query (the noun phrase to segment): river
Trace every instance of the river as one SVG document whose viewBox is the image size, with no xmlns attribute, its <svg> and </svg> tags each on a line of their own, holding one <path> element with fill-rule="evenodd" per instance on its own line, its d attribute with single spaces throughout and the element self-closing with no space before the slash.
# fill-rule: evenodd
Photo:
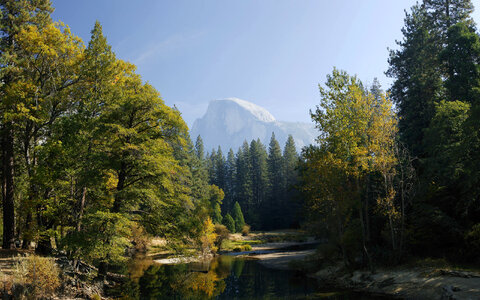
<svg viewBox="0 0 480 300">
<path fill-rule="evenodd" d="M 126 299 L 375 299 L 371 296 L 352 292 L 335 290 L 324 287 L 317 280 L 307 277 L 303 274 L 290 271 L 275 270 L 264 267 L 253 257 L 239 257 L 228 255 L 221 255 L 207 262 L 170 265 L 162 265 L 154 263 L 147 259 L 136 259 L 130 266 L 130 280 L 112 292 L 114 296 Z"/>
</svg>

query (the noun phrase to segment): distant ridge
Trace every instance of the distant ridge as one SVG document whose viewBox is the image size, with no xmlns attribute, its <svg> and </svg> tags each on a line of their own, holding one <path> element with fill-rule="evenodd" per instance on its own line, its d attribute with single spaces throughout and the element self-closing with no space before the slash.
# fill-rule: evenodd
<svg viewBox="0 0 480 300">
<path fill-rule="evenodd" d="M 251 102 L 236 98 L 225 98 L 227 99 L 214 100 L 210 102 L 207 111 L 203 117 L 195 120 L 191 130 L 191 137 L 194 142 L 198 135 L 202 137 L 206 151 L 210 152 L 213 149 L 217 149 L 219 145 L 225 154 L 231 148 L 236 152 L 245 140 L 249 142 L 253 139 L 260 139 L 264 145 L 268 146 L 272 133 L 274 133 L 282 149 L 290 133 L 295 141 L 298 151 L 303 147 L 313 143 L 318 134 L 315 129 L 313 124 L 297 122 L 287 122 L 277 121 L 273 115 L 264 108 Z"/>
</svg>

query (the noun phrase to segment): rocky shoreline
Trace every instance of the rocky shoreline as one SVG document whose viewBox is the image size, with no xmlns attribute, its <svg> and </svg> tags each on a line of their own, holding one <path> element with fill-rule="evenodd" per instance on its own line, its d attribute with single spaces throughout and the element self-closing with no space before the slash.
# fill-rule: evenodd
<svg viewBox="0 0 480 300">
<path fill-rule="evenodd" d="M 311 276 L 323 282 L 327 282 L 343 288 L 401 299 L 455 299 L 459 300 L 476 299 L 480 299 L 480 274 L 462 271 L 454 271 L 443 269 L 425 268 L 382 270 L 378 270 L 374 273 L 367 271 L 355 271 L 351 273 L 345 273 L 340 266 L 324 268 Z"/>
<path fill-rule="evenodd" d="M 416 267 L 411 268 L 401 267 L 390 269 L 379 269 L 373 273 L 369 271 L 360 271 L 347 272 L 341 263 L 323 268 L 319 271 L 312 273 L 307 266 L 311 265 L 315 258 L 313 256 L 316 250 L 302 250 L 298 251 L 283 251 L 255 255 L 251 258 L 258 259 L 260 264 L 271 269 L 299 271 L 318 280 L 320 284 L 341 289 L 367 293 L 373 295 L 383 296 L 394 299 L 405 299 L 476 300 L 480 300 L 480 273 L 464 271 L 458 271 L 440 268 Z M 279 250 L 283 248 L 280 242 L 275 248 Z M 257 245 L 261 247 L 265 245 Z"/>
</svg>

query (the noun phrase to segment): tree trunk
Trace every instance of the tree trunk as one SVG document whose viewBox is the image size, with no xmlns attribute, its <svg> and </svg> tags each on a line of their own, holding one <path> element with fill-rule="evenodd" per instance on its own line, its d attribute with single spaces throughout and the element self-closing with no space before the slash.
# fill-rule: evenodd
<svg viewBox="0 0 480 300">
<path fill-rule="evenodd" d="M 3 240 L 2 249 L 13 249 L 15 246 L 15 223 L 14 200 L 14 147 L 13 126 L 12 122 L 9 122 L 4 125 L 2 137 L 2 148 L 3 168 L 2 177 L 3 223 Z"/>
<path fill-rule="evenodd" d="M 356 182 L 357 191 L 359 194 L 360 203 L 359 212 L 359 216 L 361 225 L 362 237 L 362 243 L 363 253 L 364 259 L 366 256 L 367 260 L 368 266 L 372 273 L 374 272 L 373 264 L 371 258 L 367 249 L 366 238 L 366 230 L 364 214 L 364 203 L 363 198 L 361 195 L 359 181 L 357 177 Z"/>
<path fill-rule="evenodd" d="M 370 230 L 369 211 L 369 197 L 370 177 L 371 176 L 367 175 L 366 189 L 365 204 L 365 222 L 366 238 L 366 242 L 369 243 L 370 243 Z"/>
<path fill-rule="evenodd" d="M 113 206 L 111 211 L 115 213 L 116 213 L 120 212 L 121 206 L 121 200 L 118 194 L 118 192 L 122 191 L 124 187 L 126 178 L 126 167 L 125 163 L 122 162 L 120 168 L 119 174 L 118 177 L 118 181 L 116 189 L 117 194 L 115 194 L 115 197 Z"/>
<path fill-rule="evenodd" d="M 81 229 L 81 218 L 82 220 L 85 205 L 87 188 L 83 186 L 81 199 L 80 201 L 78 217 L 76 229 L 79 233 Z"/>
<path fill-rule="evenodd" d="M 27 213 L 27 215 L 25 225 L 25 231 L 23 235 L 22 249 L 29 249 L 30 247 L 31 242 L 29 229 L 30 229 L 31 224 L 32 220 L 32 214 L 30 210 Z"/>
<path fill-rule="evenodd" d="M 47 235 L 43 233 L 41 233 L 39 239 L 38 244 L 35 250 L 36 253 L 44 255 L 48 255 L 52 254 L 53 250 L 52 244 L 51 241 L 50 236 Z"/>
</svg>

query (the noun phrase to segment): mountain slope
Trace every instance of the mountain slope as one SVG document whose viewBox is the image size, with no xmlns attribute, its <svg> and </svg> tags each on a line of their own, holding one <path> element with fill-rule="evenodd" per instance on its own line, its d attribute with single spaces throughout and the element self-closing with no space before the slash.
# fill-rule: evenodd
<svg viewBox="0 0 480 300">
<path fill-rule="evenodd" d="M 225 154 L 231 147 L 236 152 L 245 140 L 249 142 L 253 139 L 259 138 L 267 147 L 272 134 L 274 132 L 282 148 L 287 140 L 289 133 L 293 136 L 298 150 L 307 145 L 313 143 L 316 136 L 318 135 L 313 125 L 307 123 L 285 122 L 278 121 L 265 109 L 257 105 L 247 101 L 235 98 L 229 98 L 227 99 L 210 101 L 206 114 L 195 121 L 191 130 L 191 136 L 194 141 L 199 134 L 202 138 L 207 152 L 220 146 Z"/>
</svg>

